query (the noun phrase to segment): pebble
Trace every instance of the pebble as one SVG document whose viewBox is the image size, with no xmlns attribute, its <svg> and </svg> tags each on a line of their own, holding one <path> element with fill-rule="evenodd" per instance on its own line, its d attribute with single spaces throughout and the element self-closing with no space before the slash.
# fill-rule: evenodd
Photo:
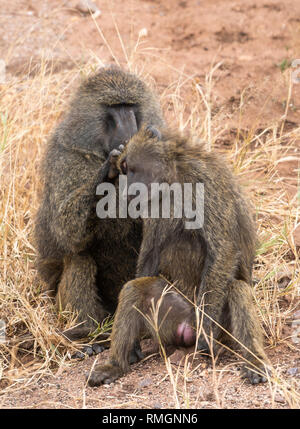
<svg viewBox="0 0 300 429">
<path fill-rule="evenodd" d="M 294 376 L 299 373 L 300 373 L 300 371 L 299 367 L 291 367 L 293 368 L 289 368 L 287 371 L 287 375 L 288 374 L 292 376 Z"/>
<path fill-rule="evenodd" d="M 71 359 L 75 359 L 82 360 L 85 358 L 85 354 L 83 352 L 79 351 L 75 352 L 71 357 Z"/>
<path fill-rule="evenodd" d="M 300 319 L 300 310 L 299 310 L 295 312 L 293 316 L 294 319 L 297 320 L 295 319 Z"/>
<path fill-rule="evenodd" d="M 93 352 L 96 354 L 97 354 L 101 353 L 104 349 L 104 347 L 99 344 L 96 343 L 92 345 Z"/>
<path fill-rule="evenodd" d="M 202 408 L 206 409 L 204 408 L 209 408 L 211 407 L 211 403 L 207 401 L 200 401 L 199 406 L 200 410 Z"/>
<path fill-rule="evenodd" d="M 184 360 L 185 354 L 182 350 L 178 349 L 176 349 L 174 353 L 169 357 L 171 363 L 175 365 L 184 365 Z"/>
<path fill-rule="evenodd" d="M 89 346 L 84 349 L 84 353 L 88 356 L 92 356 L 93 354 L 93 348 Z"/>
<path fill-rule="evenodd" d="M 294 319 L 291 325 L 292 331 L 291 339 L 294 344 L 299 344 L 300 342 L 300 319 Z"/>
<path fill-rule="evenodd" d="M 147 387 L 152 384 L 152 379 L 148 377 L 146 378 L 145 378 L 138 383 L 138 387 L 141 388 Z"/>
<path fill-rule="evenodd" d="M 286 402 L 284 398 L 279 394 L 276 394 L 274 398 L 275 402 L 281 403 L 285 403 Z"/>
<path fill-rule="evenodd" d="M 202 386 L 199 390 L 200 398 L 201 396 L 202 401 L 209 402 L 214 401 L 215 399 L 215 394 L 212 388 L 211 388 L 207 386 Z"/>
<path fill-rule="evenodd" d="M 101 12 L 97 5 L 92 1 L 90 0 L 80 0 L 76 7 L 79 11 L 85 14 L 89 14 L 91 12 L 95 18 L 99 16 L 100 16 Z"/>
</svg>

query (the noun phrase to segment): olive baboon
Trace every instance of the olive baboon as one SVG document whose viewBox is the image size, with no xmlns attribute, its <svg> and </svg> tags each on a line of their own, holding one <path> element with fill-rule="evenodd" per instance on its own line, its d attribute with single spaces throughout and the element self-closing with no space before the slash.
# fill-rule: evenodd
<svg viewBox="0 0 300 429">
<path fill-rule="evenodd" d="M 200 145 L 194 146 L 185 138 L 165 130 L 162 135 L 152 127 L 142 128 L 131 140 L 118 160 L 122 172 L 127 175 L 128 190 L 133 183 L 143 183 L 148 189 L 154 184 L 193 184 L 192 201 L 196 203 L 196 184 L 202 183 L 204 187 L 204 223 L 200 229 L 186 229 L 187 216 L 175 217 L 175 206 L 173 197 L 169 218 L 143 218 L 143 238 L 138 261 L 137 278 L 128 282 L 121 291 L 111 337 L 110 361 L 104 365 L 96 366 L 89 379 L 89 384 L 93 386 L 111 382 L 129 370 L 129 356 L 134 343 L 142 337 L 150 334 L 155 337 L 155 332 L 146 318 L 151 312 L 151 300 L 158 301 L 167 283 L 161 276 L 175 284 L 177 288 L 189 301 L 178 293 L 165 294 L 158 315 L 159 334 L 162 344 L 188 346 L 196 342 L 194 297 L 198 306 L 204 304 L 203 330 L 197 341 L 198 350 L 207 350 L 211 338 L 220 341 L 224 340 L 224 327 L 242 346 L 242 352 L 246 362 L 244 373 L 253 384 L 265 381 L 264 364 L 266 358 L 263 348 L 263 337 L 252 298 L 251 283 L 252 267 L 255 254 L 256 234 L 249 208 L 234 177 L 221 159 L 215 153 L 209 153 Z M 153 201 L 152 188 L 150 197 L 146 198 L 146 209 Z"/>
<path fill-rule="evenodd" d="M 115 312 L 119 292 L 123 284 L 135 275 L 138 252 L 142 237 L 142 225 L 139 220 L 125 219 L 99 219 L 96 214 L 97 197 L 96 192 L 97 185 L 104 181 L 118 182 L 118 171 L 114 165 L 120 150 L 140 127 L 142 123 L 163 126 L 163 121 L 159 104 L 156 97 L 145 84 L 136 76 L 113 66 L 105 68 L 82 83 L 72 101 L 66 117 L 57 127 L 48 144 L 41 170 L 44 187 L 42 200 L 36 217 L 35 238 L 38 255 L 37 266 L 41 278 L 46 282 L 48 290 L 55 291 L 58 306 L 63 309 L 70 308 L 79 312 L 78 320 L 82 325 L 65 333 L 72 340 L 84 337 L 109 314 Z"/>
</svg>

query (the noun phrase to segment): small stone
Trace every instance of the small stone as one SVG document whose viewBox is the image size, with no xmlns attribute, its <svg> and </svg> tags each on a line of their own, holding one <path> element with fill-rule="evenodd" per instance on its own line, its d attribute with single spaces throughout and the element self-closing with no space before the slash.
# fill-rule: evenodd
<svg viewBox="0 0 300 429">
<path fill-rule="evenodd" d="M 294 319 L 297 320 L 295 319 L 300 319 L 300 310 L 299 310 L 295 312 L 293 316 Z"/>
<path fill-rule="evenodd" d="M 80 0 L 76 7 L 80 12 L 84 14 L 88 14 L 92 13 L 94 17 L 96 17 L 100 15 L 101 13 L 100 9 L 98 7 L 93 1 L 89 0 Z"/>
<path fill-rule="evenodd" d="M 279 394 L 276 394 L 274 398 L 275 402 L 281 403 L 285 403 L 286 402 L 284 398 Z"/>
<path fill-rule="evenodd" d="M 278 285 L 280 289 L 284 289 L 290 284 L 291 280 L 291 276 L 286 274 L 287 273 L 279 273 L 278 276 Z"/>
<path fill-rule="evenodd" d="M 71 357 L 71 359 L 76 359 L 81 360 L 85 359 L 85 355 L 86 356 L 83 352 L 79 351 L 75 352 Z"/>
<path fill-rule="evenodd" d="M 215 394 L 212 388 L 211 388 L 207 386 L 202 386 L 199 391 L 200 398 L 203 400 L 201 401 L 210 402 L 215 400 Z"/>
<path fill-rule="evenodd" d="M 97 354 L 101 353 L 104 349 L 104 347 L 99 344 L 96 343 L 92 345 L 93 352 L 96 354 Z"/>
<path fill-rule="evenodd" d="M 156 409 L 161 409 L 162 408 L 162 404 L 160 402 L 156 402 L 153 404 L 153 408 Z"/>
<path fill-rule="evenodd" d="M 211 406 L 210 402 L 206 401 L 200 401 L 199 406 L 200 410 L 202 408 L 206 409 L 204 408 L 210 408 Z"/>
<path fill-rule="evenodd" d="M 294 376 L 299 373 L 300 373 L 300 371 L 299 367 L 291 367 L 293 368 L 289 368 L 287 371 L 287 375 L 288 374 L 292 376 Z"/>
<path fill-rule="evenodd" d="M 175 365 L 182 366 L 184 366 L 185 360 L 187 353 L 186 351 L 180 349 L 176 349 L 170 356 L 169 358 L 171 363 Z"/>
<path fill-rule="evenodd" d="M 183 365 L 184 363 L 184 357 L 185 355 L 183 351 L 178 349 L 176 349 L 174 353 L 169 358 L 171 363 L 175 365 Z"/>
<path fill-rule="evenodd" d="M 139 35 L 140 39 L 142 37 L 146 37 L 148 35 L 148 31 L 147 28 L 143 28 L 139 31 Z"/>
<path fill-rule="evenodd" d="M 148 377 L 149 378 L 145 378 L 139 382 L 138 387 L 141 388 L 147 387 L 152 384 L 152 379 Z"/>
<path fill-rule="evenodd" d="M 93 355 L 93 348 L 89 346 L 85 348 L 84 352 L 88 357 L 89 355 L 89 357 Z"/>
<path fill-rule="evenodd" d="M 122 386 L 124 390 L 124 391 L 129 392 L 133 392 L 135 391 L 135 387 L 134 384 L 130 383 L 123 383 Z"/>
<path fill-rule="evenodd" d="M 295 319 L 292 323 L 291 325 L 292 331 L 291 339 L 294 344 L 299 344 L 300 342 L 300 319 Z"/>
</svg>

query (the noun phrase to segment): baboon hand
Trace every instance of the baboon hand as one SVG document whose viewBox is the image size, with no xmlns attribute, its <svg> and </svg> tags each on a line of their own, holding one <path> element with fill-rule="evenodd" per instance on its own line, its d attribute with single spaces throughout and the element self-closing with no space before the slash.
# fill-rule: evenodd
<svg viewBox="0 0 300 429">
<path fill-rule="evenodd" d="M 110 384 L 123 375 L 121 368 L 116 365 L 110 364 L 112 363 L 106 363 L 108 364 L 101 365 L 97 365 L 94 369 L 91 374 L 87 373 L 86 377 L 89 386 L 94 387 L 99 386 L 103 384 Z"/>
<path fill-rule="evenodd" d="M 117 162 L 119 157 L 121 153 L 124 149 L 124 145 L 121 145 L 117 148 L 119 149 L 113 149 L 109 154 L 107 162 L 109 163 L 108 176 L 109 179 L 113 179 L 117 177 L 119 173 L 117 166 Z"/>
</svg>

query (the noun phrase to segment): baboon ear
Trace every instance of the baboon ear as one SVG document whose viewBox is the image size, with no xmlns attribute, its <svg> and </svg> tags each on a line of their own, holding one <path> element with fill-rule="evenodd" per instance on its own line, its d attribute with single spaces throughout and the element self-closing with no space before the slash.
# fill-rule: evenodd
<svg viewBox="0 0 300 429">
<path fill-rule="evenodd" d="M 158 129 L 151 125 L 148 125 L 146 128 L 147 133 L 149 134 L 151 138 L 155 138 L 159 140 L 161 140 L 162 136 L 160 131 Z"/>
</svg>

